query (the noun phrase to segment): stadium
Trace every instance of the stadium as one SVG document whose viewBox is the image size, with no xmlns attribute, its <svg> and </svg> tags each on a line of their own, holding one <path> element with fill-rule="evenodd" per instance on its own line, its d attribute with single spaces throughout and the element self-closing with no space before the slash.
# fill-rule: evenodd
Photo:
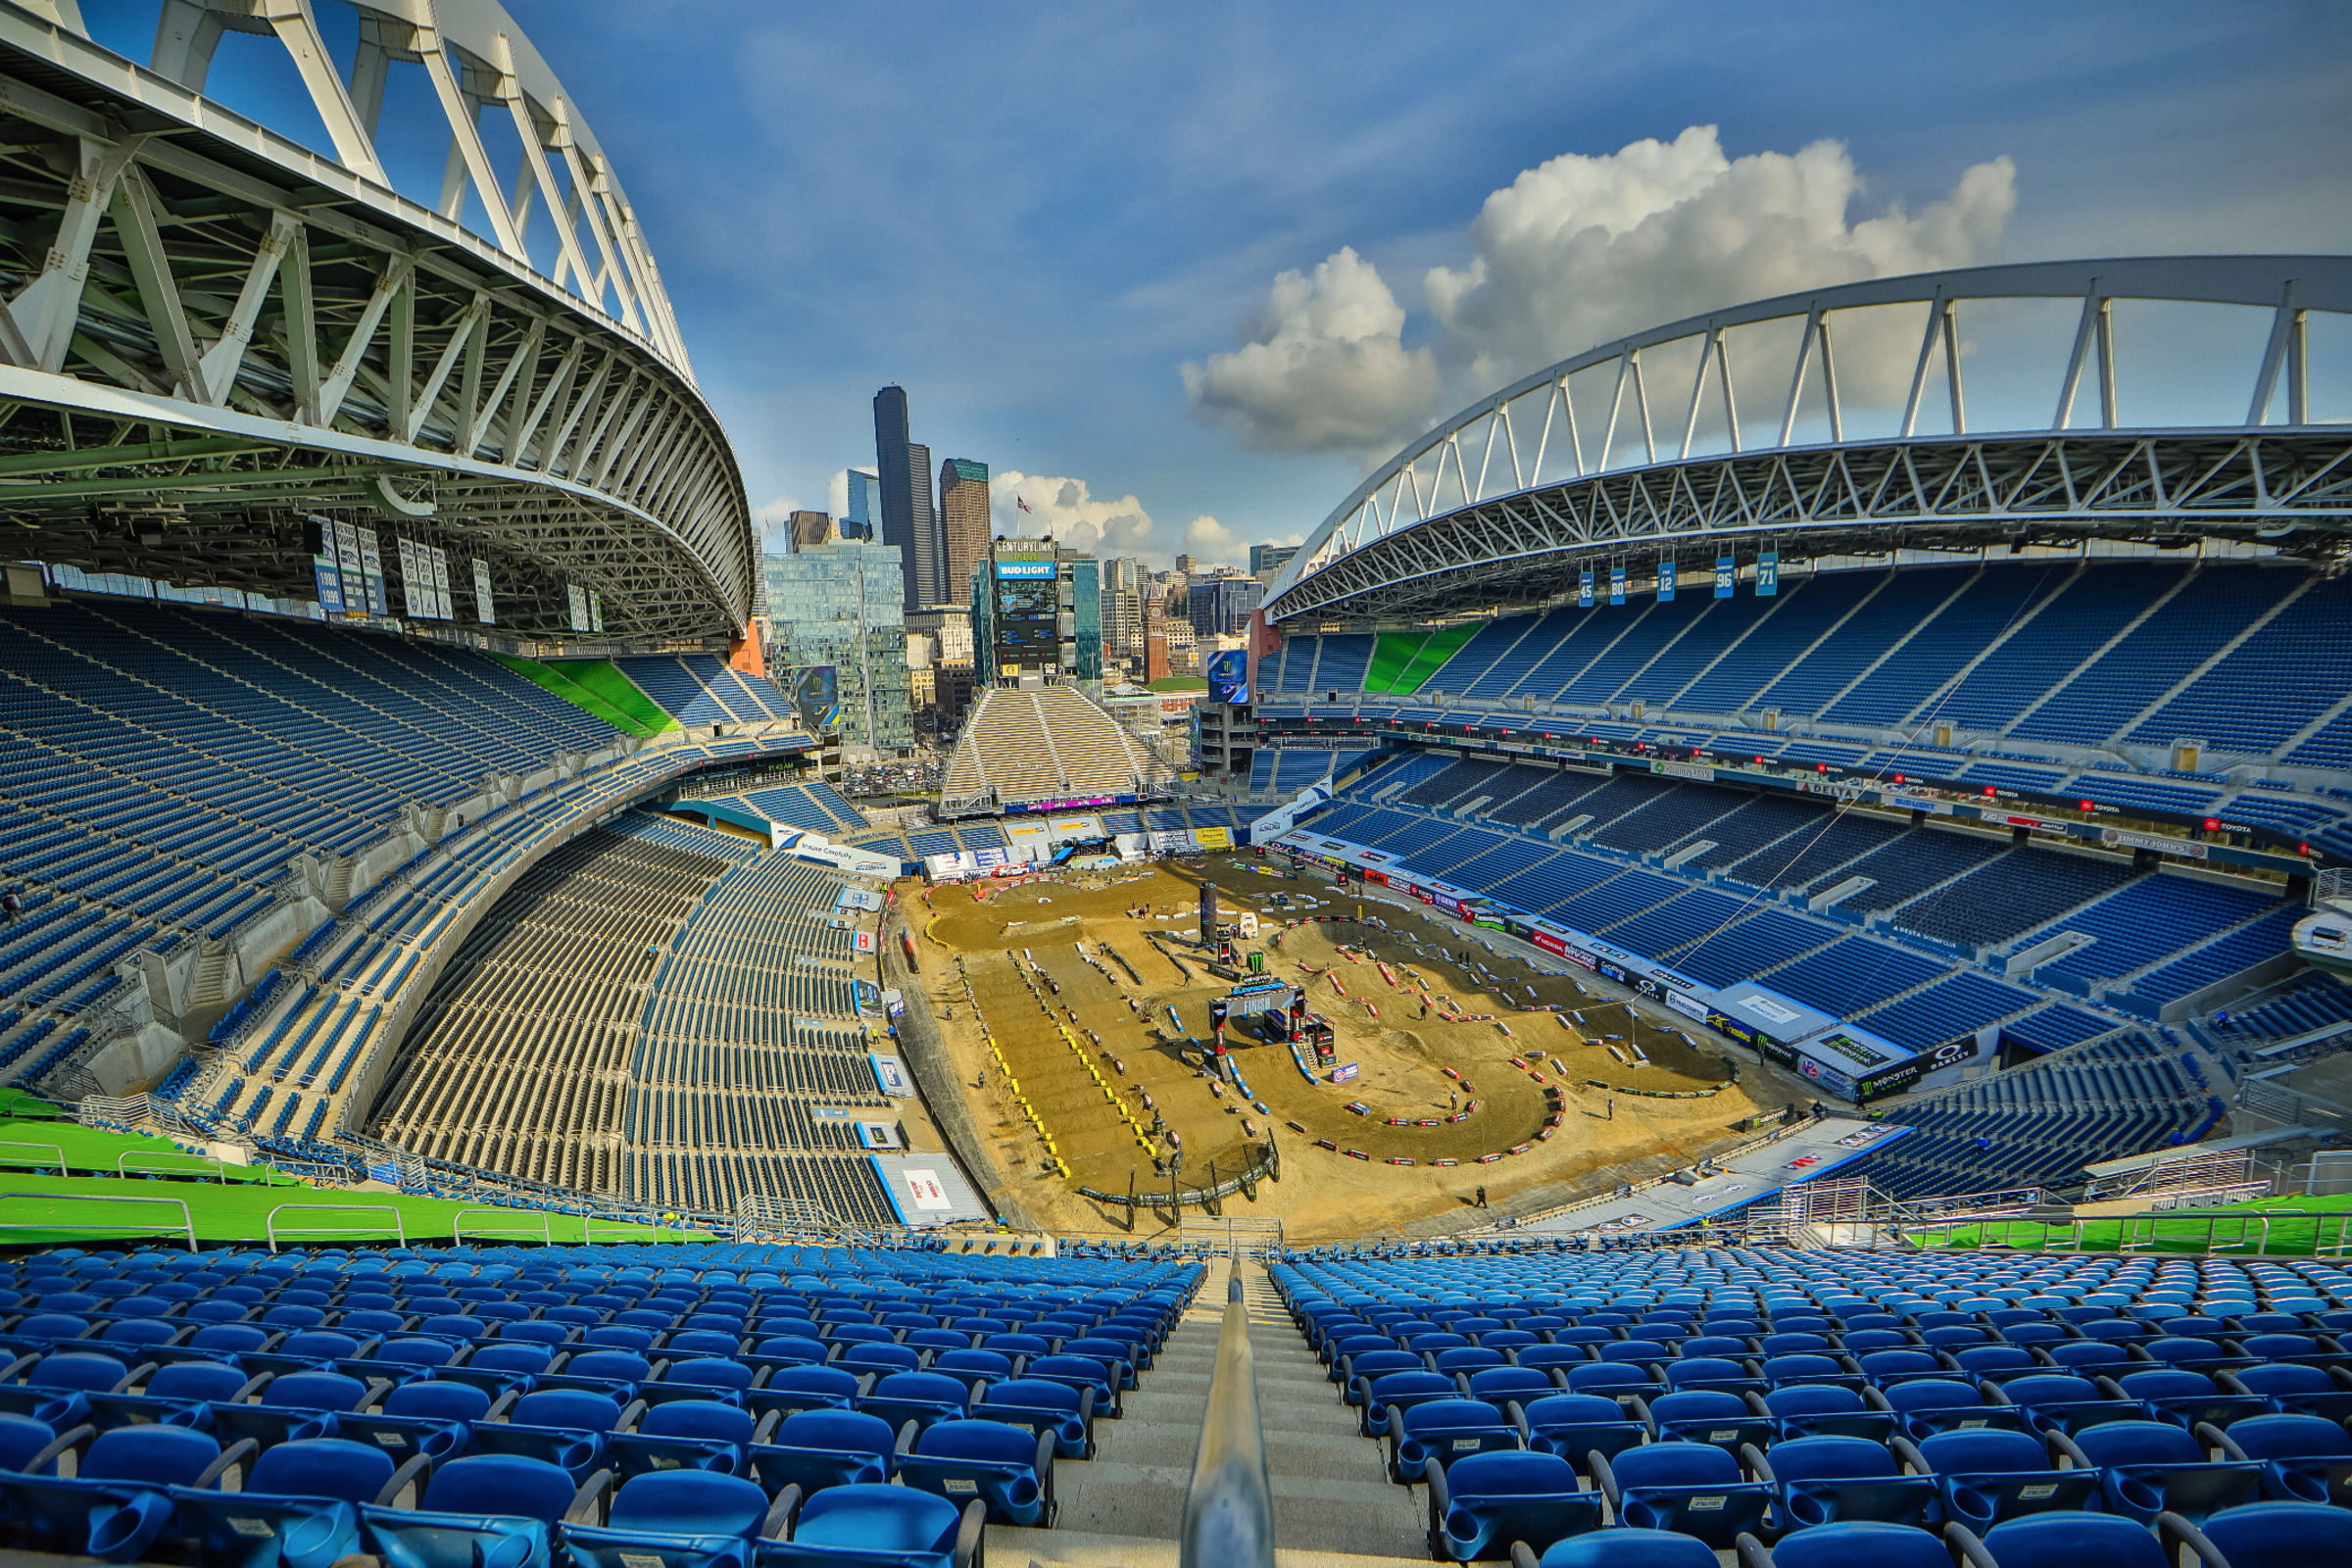
<svg viewBox="0 0 2352 1568">
<path fill-rule="evenodd" d="M 0 613 L 0 1557 L 17 1562 L 514 1568 L 1473 1562 L 1567 1568 L 2034 1568 L 2061 1560 L 2257 1568 L 2352 1559 L 2352 662 L 2344 653 L 2352 428 L 2314 413 L 2352 300 L 2345 257 L 2202 255 L 1987 267 L 1834 284 L 1649 328 L 1506 385 L 1405 444 L 1305 536 L 1200 707 L 1224 771 L 1176 764 L 1104 695 L 1091 556 L 1000 539 L 971 578 L 984 684 L 932 800 L 881 809 L 843 793 L 839 691 L 764 662 L 755 512 L 633 211 L 579 104 L 498 4 L 362 0 L 353 67 L 333 65 L 311 7 L 188 2 L 145 60 L 105 48 L 64 2 L 0 5 L 0 515 L 19 531 Z M 2247 349 L 2199 401 L 2132 398 L 2115 323 L 2147 307 L 2239 312 Z M 205 96 L 223 31 L 283 45 L 333 157 Z M 400 193 L 379 155 L 405 103 L 435 105 L 451 187 L 439 205 Z M 1987 416 L 1987 352 L 2019 320 L 2040 323 L 2034 423 Z"/>
</svg>

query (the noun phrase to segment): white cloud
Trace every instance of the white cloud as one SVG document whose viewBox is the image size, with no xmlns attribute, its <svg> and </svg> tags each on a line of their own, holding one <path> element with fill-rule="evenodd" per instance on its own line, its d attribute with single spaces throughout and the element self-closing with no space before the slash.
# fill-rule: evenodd
<svg viewBox="0 0 2352 1568">
<path fill-rule="evenodd" d="M 1317 266 L 1310 277 L 1293 269 L 1277 275 L 1264 310 L 1244 327 L 1244 347 L 1180 367 L 1192 416 L 1232 429 L 1246 448 L 1298 452 L 1373 451 L 1396 439 L 1423 420 L 1438 388 L 1437 368 L 1429 348 L 1404 349 L 1400 337 L 1406 314 L 1373 265 L 1346 247 Z"/>
<path fill-rule="evenodd" d="M 1234 561 L 1243 553 L 1241 543 L 1233 532 L 1212 515 L 1203 514 L 1192 520 L 1185 529 L 1188 553 L 1216 562 Z"/>
<path fill-rule="evenodd" d="M 1094 499 L 1085 480 L 1002 470 L 991 478 L 992 518 L 998 535 L 1051 536 L 1077 549 L 1114 558 L 1143 554 L 1153 524 L 1147 511 L 1132 492 L 1114 501 Z M 1028 510 L 1023 512 L 1017 502 L 1026 502 Z"/>
<path fill-rule="evenodd" d="M 849 492 L 848 479 L 849 471 L 846 467 L 834 472 L 828 481 L 827 502 L 829 514 L 837 518 L 845 517 L 849 511 Z"/>
<path fill-rule="evenodd" d="M 1636 330 L 1741 302 L 1852 280 L 1977 264 L 1993 255 L 2015 203 L 2014 166 L 2006 156 L 1969 168 L 1949 194 L 1912 217 L 1898 204 L 1850 224 L 1846 216 L 1866 185 L 1841 143 L 1819 141 L 1793 154 L 1766 152 L 1729 160 L 1713 126 L 1691 126 L 1670 143 L 1644 139 L 1598 158 L 1567 154 L 1520 174 L 1508 188 L 1492 193 L 1471 227 L 1474 257 L 1462 270 L 1437 267 L 1425 278 L 1426 303 L 1446 333 L 1441 350 L 1474 390 L 1489 390 L 1569 355 Z"/>
<path fill-rule="evenodd" d="M 790 514 L 797 510 L 804 510 L 802 501 L 787 495 L 780 495 L 753 509 L 754 525 L 763 537 L 774 536 L 780 538 L 788 536 Z"/>
</svg>

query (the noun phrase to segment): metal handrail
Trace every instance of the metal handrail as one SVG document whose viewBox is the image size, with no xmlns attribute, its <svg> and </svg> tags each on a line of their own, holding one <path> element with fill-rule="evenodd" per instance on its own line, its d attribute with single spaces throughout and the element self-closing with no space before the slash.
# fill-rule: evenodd
<svg viewBox="0 0 2352 1568">
<path fill-rule="evenodd" d="M 270 1251 L 278 1251 L 278 1215 L 289 1211 L 312 1212 L 372 1212 L 390 1214 L 398 1244 L 406 1248 L 407 1240 L 401 1210 L 391 1205 L 312 1203 L 296 1202 L 277 1205 L 270 1210 L 265 1221 L 265 1236 Z M 305 1227 L 288 1229 L 284 1234 L 310 1236 L 371 1236 L 380 1233 L 381 1226 L 360 1226 L 356 1227 Z"/>
<path fill-rule="evenodd" d="M 1273 1512 L 1260 1408 L 1248 1331 L 1243 1282 L 1235 1262 L 1193 1475 L 1184 1505 L 1180 1539 L 1179 1568 L 1273 1568 L 1275 1557 Z"/>
<path fill-rule="evenodd" d="M 531 1212 L 500 1207 L 473 1207 L 459 1210 L 450 1220 L 452 1245 L 462 1245 L 465 1237 L 465 1223 L 472 1215 L 491 1215 L 511 1220 L 521 1217 L 521 1228 L 510 1229 L 477 1227 L 472 1234 L 481 1239 L 528 1240 L 535 1237 L 544 1245 L 552 1246 L 552 1215 L 546 1210 L 535 1211 L 539 1223 L 534 1231 L 528 1223 Z"/>
<path fill-rule="evenodd" d="M 25 1142 L 0 1142 L 0 1151 L 17 1150 L 46 1150 L 53 1155 L 59 1176 L 67 1178 L 70 1174 L 63 1147 L 54 1145 Z M 0 1152 L 0 1165 L 44 1166 L 52 1162 L 47 1159 L 36 1161 Z"/>
<path fill-rule="evenodd" d="M 133 1160 L 190 1160 L 211 1164 L 215 1169 L 218 1181 L 225 1186 L 227 1162 L 217 1156 L 194 1154 L 176 1151 L 161 1151 L 133 1149 L 120 1155 L 117 1162 L 118 1177 L 126 1177 L 130 1173 L 129 1162 Z M 185 1176 L 188 1172 L 170 1172 L 157 1168 L 150 1168 L 150 1174 L 175 1174 Z"/>
<path fill-rule="evenodd" d="M 22 1229 L 43 1231 L 92 1231 L 154 1234 L 175 1231 L 184 1233 L 190 1252 L 199 1250 L 189 1205 L 182 1199 L 104 1196 L 32 1192 L 0 1192 L 0 1204 L 17 1200 L 33 1200 L 46 1201 L 161 1204 L 177 1207 L 181 1216 L 179 1224 L 163 1226 L 153 1231 L 141 1232 L 139 1227 L 122 1222 L 83 1225 L 42 1220 L 0 1220 L 0 1229 Z"/>
</svg>

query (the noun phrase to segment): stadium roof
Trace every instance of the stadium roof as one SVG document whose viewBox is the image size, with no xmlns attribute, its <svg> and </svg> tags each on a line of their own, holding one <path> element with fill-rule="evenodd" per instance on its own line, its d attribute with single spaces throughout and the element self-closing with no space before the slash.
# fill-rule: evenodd
<svg viewBox="0 0 2352 1568">
<path fill-rule="evenodd" d="M 2337 552 L 2352 512 L 2352 427 L 2314 421 L 2309 405 L 2309 317 L 2352 312 L 2352 257 L 2251 256 L 2112 259 L 1973 269 L 1832 286 L 1688 318 L 1596 347 L 1498 390 L 1405 445 L 1333 511 L 1275 577 L 1264 610 L 1269 620 L 1426 615 L 1543 601 L 1567 590 L 1596 562 L 1680 556 L 1700 567 L 1773 549 L 1789 558 L 2115 538 L 2177 545 L 2204 537 L 2264 541 L 2306 555 Z M 2260 312 L 2264 328 L 2239 421 L 2200 425 L 2126 423 L 2118 404 L 2117 304 L 2234 306 Z M 1988 432 L 1971 423 L 1963 375 L 1971 346 L 1962 326 L 2030 301 L 2061 301 L 2058 312 L 2017 318 L 2050 370 L 2047 422 Z M 1861 434 L 1864 412 L 1884 413 L 1891 433 Z"/>
</svg>

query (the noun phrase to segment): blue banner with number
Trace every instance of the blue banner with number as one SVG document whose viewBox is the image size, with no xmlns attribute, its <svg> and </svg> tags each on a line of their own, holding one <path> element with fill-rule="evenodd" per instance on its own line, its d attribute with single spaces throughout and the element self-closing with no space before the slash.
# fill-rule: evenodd
<svg viewBox="0 0 2352 1568">
<path fill-rule="evenodd" d="M 1777 596 L 1779 565 L 1778 551 L 1765 551 L 1758 554 L 1756 564 L 1755 595 L 1759 597 Z"/>
<path fill-rule="evenodd" d="M 1627 570 L 1623 565 L 1613 565 L 1610 570 L 1609 601 L 1612 606 L 1621 606 L 1626 602 Z"/>
<path fill-rule="evenodd" d="M 1580 608 L 1588 609 L 1594 608 L 1595 592 L 1595 575 L 1593 570 L 1587 568 L 1580 573 L 1579 599 Z"/>
<path fill-rule="evenodd" d="M 1727 555 L 1718 557 L 1715 566 L 1714 597 L 1720 599 L 1734 597 L 1736 578 L 1736 558 Z"/>
<path fill-rule="evenodd" d="M 1656 597 L 1659 602 L 1669 602 L 1675 600 L 1677 579 L 1677 563 L 1671 560 L 1659 562 L 1657 572 L 1657 590 Z"/>
</svg>

